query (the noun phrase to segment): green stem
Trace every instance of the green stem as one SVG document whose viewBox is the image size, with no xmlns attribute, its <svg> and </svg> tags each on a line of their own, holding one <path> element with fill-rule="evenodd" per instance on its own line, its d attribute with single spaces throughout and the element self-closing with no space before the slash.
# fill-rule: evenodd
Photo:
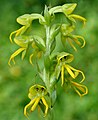
<svg viewBox="0 0 98 120">
<path fill-rule="evenodd" d="M 50 48 L 49 48 L 49 39 L 50 39 L 49 36 L 50 35 L 50 26 L 45 25 L 45 29 L 46 29 L 46 51 L 44 57 L 45 60 L 44 61 L 45 68 L 46 70 L 45 71 L 46 73 L 45 73 L 46 74 L 46 78 L 47 80 L 45 80 L 45 84 L 48 90 L 49 90 L 49 93 L 50 93 L 49 86 L 50 86 L 50 81 L 49 81 L 49 70 L 47 71 L 47 65 L 49 66 L 50 63 L 49 62 L 47 63 L 47 60 L 48 60 L 50 54 Z M 46 65 L 46 64 L 48 64 Z"/>
<path fill-rule="evenodd" d="M 46 55 L 50 55 L 50 53 L 49 43 L 50 35 L 50 26 L 45 25 L 46 33 Z"/>
<path fill-rule="evenodd" d="M 50 96 L 50 100 L 51 98 L 51 96 L 52 92 L 50 86 L 50 71 L 47 67 L 47 65 L 48 63 L 48 66 L 50 66 L 50 62 L 46 63 L 48 62 L 46 61 L 50 60 L 49 56 L 50 58 L 50 48 L 49 44 L 50 38 L 50 26 L 45 25 L 46 33 L 46 51 L 44 57 L 45 61 L 44 59 L 45 73 L 45 79 L 47 80 L 44 80 L 45 84 L 45 85 Z M 48 114 L 45 118 L 45 120 L 53 120 L 53 119 L 52 115 L 53 117 L 52 113 L 53 114 L 51 109 L 50 107 Z"/>
</svg>

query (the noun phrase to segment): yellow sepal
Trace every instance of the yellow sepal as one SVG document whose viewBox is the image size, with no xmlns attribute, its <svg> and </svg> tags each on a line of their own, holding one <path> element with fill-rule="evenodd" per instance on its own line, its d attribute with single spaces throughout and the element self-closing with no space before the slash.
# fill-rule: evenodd
<svg viewBox="0 0 98 120">
<path fill-rule="evenodd" d="M 48 105 L 44 97 L 40 98 L 42 99 L 42 101 L 46 108 L 45 110 L 45 114 L 44 117 L 47 115 L 48 111 Z"/>
<path fill-rule="evenodd" d="M 79 82 L 82 83 L 84 81 L 85 77 L 84 73 L 81 71 L 74 68 L 67 64 L 66 63 L 65 67 L 68 72 L 71 76 L 71 77 L 75 79 L 78 75 L 80 72 L 82 76 L 83 77 L 81 81 Z"/>
<path fill-rule="evenodd" d="M 61 85 L 62 87 L 64 83 L 64 66 L 62 66 L 61 75 L 62 82 Z"/>
<path fill-rule="evenodd" d="M 14 65 L 15 63 L 14 58 L 20 53 L 26 49 L 27 48 L 20 48 L 12 54 L 8 62 L 9 66 L 11 66 L 10 62 L 13 61 Z"/>
<path fill-rule="evenodd" d="M 82 85 L 78 83 L 71 81 L 72 85 L 74 89 L 80 97 L 81 97 L 87 94 L 88 92 L 88 88 L 84 85 Z M 82 92 L 82 93 L 81 94 L 81 92 Z"/>
<path fill-rule="evenodd" d="M 34 98 L 34 99 L 30 101 L 30 103 L 25 106 L 24 111 L 24 115 L 28 118 L 27 108 L 28 109 L 33 103 L 34 105 L 34 101 L 35 102 L 37 98 Z"/>
<path fill-rule="evenodd" d="M 37 98 L 36 98 L 35 102 L 31 108 L 32 113 L 33 112 L 37 106 L 40 100 L 40 97 L 39 97 Z"/>
<path fill-rule="evenodd" d="M 15 34 L 15 36 L 18 36 L 21 33 L 22 30 L 25 29 L 25 26 L 21 27 L 21 28 L 15 31 L 14 31 L 10 34 L 9 38 L 12 44 L 14 42 L 12 41 L 12 36 Z M 16 33 L 16 34 L 15 33 Z"/>
<path fill-rule="evenodd" d="M 31 54 L 29 58 L 29 61 L 31 65 L 33 65 L 32 58 L 34 55 L 35 54 Z"/>
<path fill-rule="evenodd" d="M 84 26 L 86 22 L 86 19 L 83 17 L 79 15 L 73 14 L 72 14 L 68 16 L 70 16 L 70 17 L 83 21 Z"/>
<path fill-rule="evenodd" d="M 86 42 L 85 43 L 85 39 L 81 36 L 77 35 L 74 36 L 78 39 L 80 39 L 84 42 L 83 43 L 81 47 L 82 49 L 84 47 Z M 78 41 L 74 41 L 77 43 L 78 45 Z"/>
<path fill-rule="evenodd" d="M 76 51 L 77 51 L 76 47 L 74 46 L 70 38 L 68 38 L 68 41 L 71 47 Z"/>
</svg>

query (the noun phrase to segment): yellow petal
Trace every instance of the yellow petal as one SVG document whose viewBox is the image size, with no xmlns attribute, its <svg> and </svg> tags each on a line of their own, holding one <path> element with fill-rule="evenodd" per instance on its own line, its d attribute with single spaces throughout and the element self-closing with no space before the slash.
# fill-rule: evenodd
<svg viewBox="0 0 98 120">
<path fill-rule="evenodd" d="M 44 117 L 47 115 L 48 111 L 48 105 L 44 97 L 40 98 L 42 99 L 42 101 L 46 108 L 45 111 L 45 116 Z"/>
<path fill-rule="evenodd" d="M 36 98 L 35 102 L 31 108 L 32 113 L 33 112 L 38 104 L 40 100 L 40 97 L 39 97 L 37 98 Z"/>
<path fill-rule="evenodd" d="M 13 32 L 12 32 L 9 37 L 11 43 L 13 43 L 12 39 L 12 35 L 16 33 L 17 31 L 17 30 Z"/>
<path fill-rule="evenodd" d="M 35 102 L 36 98 L 34 98 L 34 99 L 30 101 L 30 103 L 25 106 L 24 110 L 24 114 L 28 119 L 27 110 L 28 106 L 29 107 Z"/>
<path fill-rule="evenodd" d="M 75 79 L 78 75 L 80 72 L 82 76 L 83 77 L 81 81 L 79 82 L 82 83 L 84 81 L 85 77 L 84 73 L 81 71 L 74 68 L 67 64 L 66 63 L 65 68 L 66 68 L 68 72 L 72 77 L 73 78 Z M 73 73 L 73 71 L 74 71 L 74 72 Z"/>
<path fill-rule="evenodd" d="M 62 87 L 64 83 L 64 66 L 62 66 L 61 74 L 62 84 L 61 83 Z"/>
<path fill-rule="evenodd" d="M 79 84 L 75 82 L 71 81 L 71 83 L 72 83 L 74 87 L 73 87 L 76 92 L 77 92 L 79 96 L 83 96 L 87 94 L 88 92 L 88 88 L 84 85 Z"/>
<path fill-rule="evenodd" d="M 14 58 L 20 53 L 27 48 L 20 48 L 12 54 L 8 62 L 8 63 L 11 67 L 10 61 L 11 63 L 11 59 L 14 63 L 15 64 Z"/>
<path fill-rule="evenodd" d="M 12 32 L 9 37 L 9 38 L 11 42 L 12 43 L 13 43 L 12 38 L 12 37 L 16 32 L 16 36 L 18 36 L 21 32 L 24 28 L 25 30 L 25 26 L 21 27 L 21 28 L 17 30 Z"/>
<path fill-rule="evenodd" d="M 73 71 L 70 69 L 69 65 L 65 65 L 65 67 L 67 71 L 71 76 L 71 77 L 75 79 L 75 75 Z"/>
<path fill-rule="evenodd" d="M 81 42 L 75 37 L 71 39 L 73 40 L 73 41 L 80 46 L 81 44 Z"/>
<path fill-rule="evenodd" d="M 86 22 L 86 19 L 83 17 L 79 15 L 73 14 L 71 14 L 70 17 L 83 21 L 84 26 Z"/>
<path fill-rule="evenodd" d="M 76 38 L 80 38 L 83 42 L 83 45 L 81 47 L 82 49 L 85 45 L 85 40 L 82 36 L 78 36 L 77 34 Z"/>
<path fill-rule="evenodd" d="M 32 60 L 32 58 L 34 54 L 31 54 L 29 58 L 29 61 L 31 65 L 33 65 Z"/>
<path fill-rule="evenodd" d="M 17 37 L 20 33 L 20 35 L 24 33 L 27 28 L 27 26 L 22 26 L 21 28 L 17 30 L 16 35 Z"/>
<path fill-rule="evenodd" d="M 67 39 L 71 47 L 76 51 L 77 51 L 76 47 L 75 47 L 72 42 L 69 38 Z"/>
</svg>

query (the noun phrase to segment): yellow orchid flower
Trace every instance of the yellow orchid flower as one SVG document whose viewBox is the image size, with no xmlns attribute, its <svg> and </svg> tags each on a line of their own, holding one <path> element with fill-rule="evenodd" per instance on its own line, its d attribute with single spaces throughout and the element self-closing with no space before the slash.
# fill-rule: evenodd
<svg viewBox="0 0 98 120">
<path fill-rule="evenodd" d="M 21 35 L 20 36 L 16 36 L 14 39 L 14 41 L 17 45 L 21 47 L 22 48 L 20 48 L 12 54 L 9 60 L 8 64 L 11 66 L 10 62 L 11 62 L 12 60 L 15 65 L 14 57 L 15 57 L 22 52 L 22 60 L 23 60 L 27 52 L 29 45 L 30 42 L 31 44 L 33 49 L 34 49 L 32 54 L 30 55 L 29 60 L 30 64 L 32 64 L 33 66 L 32 59 L 33 57 L 37 57 L 40 58 L 41 57 L 43 52 L 42 52 L 41 48 L 40 50 L 39 48 L 36 44 L 33 38 L 33 36 L 29 36 Z"/>
<path fill-rule="evenodd" d="M 28 116 L 27 110 L 30 106 L 31 107 L 30 110 L 32 112 L 35 110 L 41 100 L 43 104 L 46 108 L 45 109 L 45 116 L 46 116 L 48 112 L 48 108 L 49 108 L 45 98 L 45 95 L 47 95 L 47 91 L 45 87 L 37 84 L 35 86 L 34 84 L 31 88 L 30 86 L 28 97 L 32 100 L 25 106 L 24 110 L 24 114 L 27 118 Z"/>
<path fill-rule="evenodd" d="M 57 61 L 57 67 L 55 68 L 59 68 L 59 74 L 61 71 L 61 76 L 62 84 L 61 85 L 65 84 L 64 83 L 64 82 L 65 77 L 64 79 L 65 72 L 65 68 L 66 70 L 73 79 L 75 79 L 80 73 L 82 76 L 82 81 L 81 79 L 80 83 L 84 81 L 85 77 L 84 73 L 81 71 L 74 68 L 67 64 L 70 63 L 73 61 L 74 56 L 71 54 L 64 52 L 62 52 L 58 54 L 57 59 L 58 63 Z M 57 72 L 56 71 L 56 73 L 57 73 Z"/>
<path fill-rule="evenodd" d="M 22 53 L 22 60 L 23 60 L 26 54 L 28 48 L 29 42 L 32 42 L 33 40 L 34 39 L 30 36 L 26 36 L 20 35 L 22 36 L 18 36 L 14 38 L 14 42 L 19 46 L 22 48 L 20 48 L 12 54 L 9 60 L 8 64 L 11 66 L 10 62 L 11 62 L 12 60 L 15 65 L 15 61 L 14 58 L 21 53 Z"/>
<path fill-rule="evenodd" d="M 15 37 L 16 37 L 23 34 L 25 31 L 26 33 L 26 31 L 30 26 L 33 20 L 35 19 L 39 19 L 39 23 L 41 24 L 45 24 L 45 20 L 43 16 L 39 14 L 25 14 L 17 18 L 17 22 L 21 25 L 23 26 L 19 29 L 11 33 L 9 38 L 12 43 L 13 41 L 12 42 L 12 37 L 15 33 Z"/>
<path fill-rule="evenodd" d="M 61 40 L 64 46 L 65 44 L 66 46 L 66 40 L 67 40 L 72 48 L 76 51 L 77 51 L 76 47 L 74 46 L 73 41 L 82 48 L 85 46 L 85 41 L 84 37 L 77 35 L 73 35 L 72 32 L 74 31 L 75 27 L 76 26 L 72 25 L 62 24 L 61 29 Z"/>
</svg>

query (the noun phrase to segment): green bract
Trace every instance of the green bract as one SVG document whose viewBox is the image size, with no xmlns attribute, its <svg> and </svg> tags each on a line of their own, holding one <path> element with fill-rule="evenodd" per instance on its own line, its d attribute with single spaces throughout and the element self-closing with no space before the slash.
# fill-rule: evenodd
<svg viewBox="0 0 98 120">
<path fill-rule="evenodd" d="M 31 112 L 35 110 L 37 107 L 43 111 L 45 117 L 48 117 L 56 101 L 57 96 L 57 92 L 56 92 L 58 88 L 56 87 L 57 83 L 61 80 L 61 85 L 63 88 L 65 83 L 67 86 L 71 86 L 79 96 L 83 96 L 87 94 L 88 90 L 86 86 L 82 84 L 85 79 L 85 76 L 83 72 L 71 66 L 70 63 L 72 63 L 74 59 L 74 55 L 67 52 L 66 45 L 67 47 L 66 41 L 68 41 L 72 48 L 76 51 L 77 49 L 74 44 L 75 43 L 81 47 L 82 49 L 85 45 L 85 40 L 82 36 L 75 34 L 72 33 L 75 32 L 76 24 L 77 24 L 76 20 L 82 21 L 84 25 L 86 21 L 86 19 L 85 18 L 79 15 L 73 14 L 73 12 L 77 5 L 76 3 L 72 3 L 70 4 L 65 4 L 61 6 L 57 6 L 49 9 L 46 5 L 44 10 L 43 15 L 34 13 L 30 14 L 26 14 L 21 16 L 17 18 L 17 22 L 22 26 L 17 30 L 16 30 L 10 34 L 10 41 L 15 43 L 18 47 L 18 49 L 11 55 L 8 63 L 11 67 L 11 60 L 15 65 L 15 57 L 21 54 L 22 59 L 24 59 L 28 53 L 28 52 L 32 51 L 29 54 L 29 60 L 32 65 L 37 68 L 36 73 L 39 77 L 37 78 L 40 79 L 44 82 L 41 83 L 45 85 L 44 86 L 42 85 L 36 84 L 31 87 L 30 87 L 28 95 L 30 102 L 25 106 L 24 110 L 24 114 L 27 118 L 28 116 L 27 110 L 30 109 Z M 60 20 L 56 18 L 57 14 L 59 15 L 63 14 L 64 20 L 60 21 Z M 65 50 L 61 50 L 60 41 L 63 45 Z M 36 25 L 38 25 L 38 27 L 34 27 L 36 19 L 37 21 Z M 35 61 L 33 64 L 33 59 L 35 59 Z M 77 82 L 75 82 L 75 81 L 77 78 Z M 59 37 L 59 39 L 56 38 Z M 80 81 L 78 81 L 79 78 Z"/>
</svg>

